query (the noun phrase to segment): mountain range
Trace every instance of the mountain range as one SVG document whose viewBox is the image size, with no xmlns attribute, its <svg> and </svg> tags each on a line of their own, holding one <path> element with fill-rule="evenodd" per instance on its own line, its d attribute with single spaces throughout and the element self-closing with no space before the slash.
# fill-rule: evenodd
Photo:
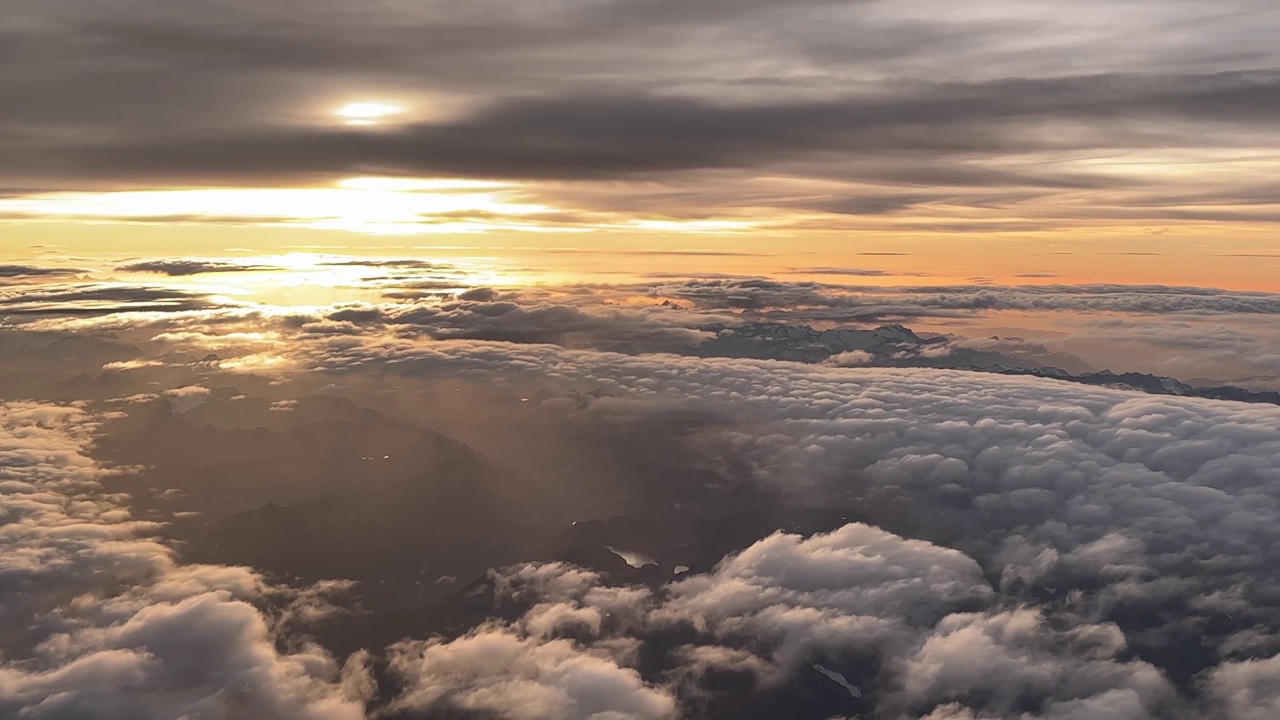
<svg viewBox="0 0 1280 720">
<path fill-rule="evenodd" d="M 1148 393 L 1256 403 L 1280 404 L 1280 392 L 1251 390 L 1230 385 L 1196 386 L 1171 377 L 1132 372 L 1115 373 L 1109 370 L 1074 372 L 1028 357 L 1016 357 L 997 351 L 971 348 L 943 336 L 923 336 L 899 324 L 884 325 L 873 329 L 816 329 L 810 326 L 775 323 L 750 323 L 741 326 L 709 325 L 700 329 L 715 335 L 692 351 L 696 356 L 764 359 L 833 364 L 845 366 L 904 367 L 934 367 L 1014 375 L 1036 376 L 1083 384 L 1136 390 Z M 1045 352 L 1038 359 L 1050 361 L 1063 359 L 1078 368 L 1084 363 L 1070 354 Z"/>
</svg>

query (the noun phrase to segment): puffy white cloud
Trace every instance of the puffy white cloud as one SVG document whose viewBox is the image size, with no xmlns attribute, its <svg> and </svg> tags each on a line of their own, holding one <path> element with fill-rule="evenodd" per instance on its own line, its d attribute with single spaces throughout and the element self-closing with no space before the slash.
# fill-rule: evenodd
<svg viewBox="0 0 1280 720">
<path fill-rule="evenodd" d="M 737 471 L 782 492 L 799 506 L 814 505 L 874 524 L 898 536 L 928 539 L 927 550 L 951 561 L 929 564 L 914 575 L 927 579 L 938 571 L 963 598 L 978 597 L 987 578 L 1002 603 L 1026 603 L 1073 627 L 1113 622 L 1122 630 L 1130 652 L 1184 673 L 1247 657 L 1269 643 L 1280 576 L 1280 408 L 1090 388 L 1049 380 L 936 370 L 830 368 L 778 362 L 638 357 L 557 348 L 368 338 L 358 343 L 310 345 L 299 350 L 302 363 L 338 370 L 394 367 L 404 377 L 490 379 L 557 392 L 589 385 L 598 393 L 545 411 L 598 422 L 619 422 L 663 412 L 719 419 L 685 441 L 710 458 L 731 458 Z M 782 569 L 752 562 L 750 549 L 707 576 L 691 578 L 672 598 L 709 630 L 728 626 L 789 642 L 770 651 L 794 658 L 848 636 L 854 645 L 894 634 L 894 624 L 873 612 L 879 592 L 898 613 L 954 613 L 941 597 L 880 588 L 864 596 L 847 581 L 837 589 L 799 585 L 810 562 L 802 556 Z M 813 542 L 781 534 L 770 541 L 782 555 Z M 1083 697 L 1095 705 L 1125 705 L 1114 695 Z M 913 568 L 905 544 L 900 567 Z"/>
<path fill-rule="evenodd" d="M 775 665 L 746 650 L 718 645 L 687 644 L 676 648 L 673 652 L 679 663 L 677 668 L 671 673 L 684 694 L 697 696 L 700 692 L 700 684 L 710 672 L 735 672 L 748 674 L 758 683 L 766 685 L 776 684 L 786 679 L 786 675 Z"/>
<path fill-rule="evenodd" d="M 1213 669 L 1207 676 L 1208 696 L 1212 705 L 1209 713 L 1220 713 L 1225 720 L 1267 720 L 1280 716 L 1280 654 L 1268 658 L 1225 663 Z"/>
<path fill-rule="evenodd" d="M 564 563 L 528 564 L 489 573 L 495 585 L 495 594 L 499 599 L 506 598 L 517 600 L 532 598 L 553 602 L 562 602 L 582 597 L 600 583 L 600 577 L 598 573 Z"/>
<path fill-rule="evenodd" d="M 817 653 L 835 656 L 860 650 L 867 651 L 897 639 L 903 625 L 930 624 L 953 609 L 984 606 L 995 595 L 983 579 L 978 564 L 960 552 L 916 540 L 908 540 L 865 524 L 850 524 L 830 533 L 806 537 L 777 533 L 722 561 L 710 574 L 693 576 L 672 584 L 666 603 L 654 615 L 659 619 L 689 621 L 702 630 L 725 636 L 747 634 L 773 644 L 775 660 L 791 670 Z"/>
<path fill-rule="evenodd" d="M 185 386 L 165 391 L 163 395 L 168 401 L 174 412 L 179 414 L 191 411 L 208 401 L 211 391 L 207 388 L 200 386 Z"/>
<path fill-rule="evenodd" d="M 646 684 L 636 670 L 619 665 L 616 658 L 604 650 L 583 647 L 565 639 L 547 640 L 525 636 L 509 628 L 483 627 L 449 642 L 438 640 L 402 643 L 392 648 L 392 667 L 408 684 L 406 692 L 394 701 L 393 708 L 432 711 L 455 709 L 486 712 L 508 720 L 541 720 L 554 717 L 569 720 L 657 720 L 676 717 L 676 704 L 672 695 Z"/>
<path fill-rule="evenodd" d="M 356 720 L 364 717 L 362 699 L 344 695 L 338 666 L 322 649 L 311 647 L 287 654 L 276 650 L 274 633 L 264 615 L 251 603 L 274 591 L 249 569 L 178 564 L 171 549 L 153 536 L 154 524 L 133 520 L 121 497 L 104 492 L 99 482 L 105 471 L 86 455 L 95 425 L 81 409 L 12 402 L 0 407 L 0 595 L 0 615 L 7 630 L 0 639 L 4 653 L 0 673 L 0 714 L 10 717 L 53 718 L 187 717 L 192 718 L 250 717 L 263 719 Z"/>
<path fill-rule="evenodd" d="M 691 624 L 699 640 L 669 648 L 672 666 L 662 677 L 694 717 L 713 694 L 704 684 L 714 674 L 750 678 L 748 688 L 777 690 L 796 683 L 814 660 L 831 662 L 872 697 L 856 699 L 883 717 L 1074 719 L 1154 720 L 1174 712 L 1189 712 L 1163 672 L 1150 663 L 1129 658 L 1125 634 L 1115 623 L 1047 617 L 1042 610 L 1023 606 L 986 585 L 975 562 L 959 552 L 856 523 L 808 538 L 778 533 L 724 559 L 711 573 L 670 583 L 653 598 L 642 592 L 636 604 L 650 610 L 635 623 L 602 631 L 601 614 L 591 598 L 627 590 L 600 585 L 584 590 L 583 583 L 602 582 L 598 575 L 561 563 L 517 567 L 495 575 L 540 579 L 526 590 L 544 589 L 557 600 L 537 605 L 510 625 L 487 625 L 451 642 L 403 643 L 396 651 L 396 668 L 410 685 L 397 707 L 482 709 L 510 718 L 549 716 L 579 717 L 561 687 L 570 684 L 561 665 L 592 661 L 627 664 L 637 641 L 669 644 L 672 624 Z M 1214 673 L 1213 690 L 1249 703 L 1274 679 L 1257 672 L 1238 673 L 1245 679 L 1217 680 L 1229 672 L 1225 665 Z M 584 645 L 550 637 L 564 623 L 588 630 Z M 632 704 L 640 684 L 616 684 L 610 696 Z M 494 699 L 518 697 L 527 709 Z M 955 611 L 967 604 L 978 612 Z"/>
<path fill-rule="evenodd" d="M 229 600 L 225 594 L 213 593 L 190 597 L 176 603 L 150 603 L 119 624 L 52 637 L 40 646 L 36 660 L 0 670 L 0 706 L 27 717 L 117 718 L 122 717 L 241 717 L 318 720 L 354 720 L 364 717 L 362 705 L 344 696 L 333 684 L 339 672 L 329 655 L 315 647 L 284 656 L 276 652 L 265 618 L 248 603 Z M 44 670 L 26 670 L 26 666 L 53 665 Z"/>
<path fill-rule="evenodd" d="M 1155 667 L 1143 662 L 1120 662 L 1115 658 L 1126 648 L 1123 634 L 1114 624 L 1084 625 L 1060 631 L 1051 629 L 1037 610 L 1019 609 L 993 614 L 957 614 L 944 618 L 900 669 L 901 694 L 889 701 L 907 708 L 930 708 L 973 697 L 983 710 L 1012 714 L 1022 705 L 1035 708 L 1023 718 L 1082 718 L 1135 719 L 1156 717 L 1174 701 L 1174 690 Z"/>
<path fill-rule="evenodd" d="M 840 367 L 851 367 L 861 365 L 865 365 L 871 363 L 875 358 L 871 353 L 861 350 L 854 350 L 835 355 L 828 359 L 827 363 Z"/>
<path fill-rule="evenodd" d="M 634 667 L 652 600 L 647 588 L 607 586 L 599 574 L 562 562 L 530 563 L 489 572 L 495 597 L 500 604 L 523 604 L 529 608 L 511 623 L 487 622 L 454 639 L 405 640 L 389 648 L 390 669 L 404 687 L 389 709 L 428 712 L 468 711 L 509 720 L 538 720 L 552 717 L 579 720 L 655 720 L 679 716 L 675 695 L 669 689 L 646 681 Z"/>
</svg>

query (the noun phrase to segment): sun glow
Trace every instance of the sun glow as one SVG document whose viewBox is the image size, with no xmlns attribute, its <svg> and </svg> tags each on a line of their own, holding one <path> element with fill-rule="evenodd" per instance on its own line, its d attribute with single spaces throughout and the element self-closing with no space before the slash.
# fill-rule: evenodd
<svg viewBox="0 0 1280 720">
<path fill-rule="evenodd" d="M 0 216 L 14 222 L 69 221 L 90 224 L 116 223 L 294 228 L 343 231 L 374 235 L 474 234 L 500 231 L 530 233 L 587 233 L 601 231 L 726 234 L 737 233 L 759 226 L 756 221 L 720 219 L 651 219 L 612 214 L 577 213 L 571 208 L 558 207 L 533 200 L 537 190 L 512 182 L 450 178 L 353 177 L 326 187 L 294 188 L 194 188 L 93 192 L 55 192 L 0 198 Z"/>
<path fill-rule="evenodd" d="M 407 234 L 453 232 L 481 232 L 492 228 L 516 229 L 536 223 L 536 216 L 555 210 L 545 205 L 520 201 L 511 194 L 517 188 L 502 183 L 449 179 L 353 178 L 327 188 L 220 188 L 105 192 L 96 193 L 72 192 L 49 193 L 0 200 L 0 214 L 38 219 L 147 222 L 217 222 L 242 225 L 264 225 L 344 230 L 375 234 Z"/>
<path fill-rule="evenodd" d="M 372 126 L 382 124 L 391 118 L 405 113 L 407 109 L 402 106 L 377 102 L 356 102 L 344 105 L 335 110 L 334 114 L 343 119 L 346 124 L 352 126 Z"/>
<path fill-rule="evenodd" d="M 338 183 L 338 187 L 355 190 L 401 192 L 448 191 L 495 189 L 513 187 L 510 183 L 493 181 L 462 179 L 439 179 L 368 177 L 344 179 Z"/>
</svg>

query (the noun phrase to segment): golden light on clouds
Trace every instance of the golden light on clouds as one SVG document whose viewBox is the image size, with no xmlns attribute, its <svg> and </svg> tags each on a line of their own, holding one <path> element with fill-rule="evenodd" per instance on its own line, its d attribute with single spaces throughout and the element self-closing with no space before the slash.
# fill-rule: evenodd
<svg viewBox="0 0 1280 720">
<path fill-rule="evenodd" d="M 493 181 L 462 179 L 438 179 L 369 177 L 346 179 L 337 183 L 339 187 L 356 190 L 402 192 L 447 191 L 510 188 L 514 186 L 510 183 Z"/>
<path fill-rule="evenodd" d="M 546 278 L 526 270 L 510 272 L 510 263 L 490 257 L 425 255 L 420 249 L 384 257 L 338 253 L 296 252 L 228 256 L 214 254 L 140 262 L 119 261 L 90 271 L 92 275 L 104 278 L 103 285 L 126 287 L 138 282 L 152 288 L 168 288 L 205 295 L 225 307 L 244 307 L 247 302 L 298 309 L 308 307 L 317 312 L 336 302 L 376 302 L 385 299 L 384 292 L 405 292 L 407 297 L 423 294 L 458 292 L 477 286 L 493 287 L 529 284 Z M 241 340 L 262 340 L 245 335 Z"/>
<path fill-rule="evenodd" d="M 0 200 L 0 214 L 35 219 L 153 222 L 217 222 L 246 225 L 275 225 L 321 229 L 334 229 L 377 234 L 458 232 L 477 232 L 496 227 L 515 230 L 526 219 L 554 210 L 544 205 L 520 201 L 510 195 L 514 186 L 480 181 L 443 179 L 353 178 L 325 188 L 218 188 L 108 192 L 57 192 Z"/>
<path fill-rule="evenodd" d="M 578 211 L 542 200 L 536 188 L 503 181 L 445 178 L 357 177 L 342 180 L 329 187 L 287 188 L 196 188 L 90 192 L 48 192 L 0 199 L 0 215 L 12 221 L 258 226 L 347 231 L 375 235 L 467 234 L 497 231 L 576 233 L 599 231 L 631 231 L 694 234 L 732 233 L 756 227 L 755 221 L 721 218 L 655 218 L 625 213 Z"/>
</svg>

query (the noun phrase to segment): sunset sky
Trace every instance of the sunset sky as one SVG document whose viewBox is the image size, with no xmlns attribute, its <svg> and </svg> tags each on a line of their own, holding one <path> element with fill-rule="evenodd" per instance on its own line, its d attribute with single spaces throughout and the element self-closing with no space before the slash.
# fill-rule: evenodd
<svg viewBox="0 0 1280 720">
<path fill-rule="evenodd" d="M 942 1 L 546 0 L 515 4 L 486 0 L 161 3 L 46 0 L 8 4 L 0 30 L 0 234 L 0 259 L 74 263 L 81 257 L 185 256 L 238 257 L 304 252 L 478 258 L 508 271 L 562 278 L 672 271 L 796 276 L 811 268 L 877 271 L 876 284 L 905 283 L 923 273 L 938 282 L 1111 282 L 1280 290 L 1279 203 L 1275 179 L 1280 176 L 1280 44 L 1253 29 L 1280 21 L 1280 9 L 1271 0 L 1085 0 L 1070 7 L 1045 0 Z"/>
<path fill-rule="evenodd" d="M 1280 0 L 0 0 L 0 720 L 1277 720 L 1280 712 Z"/>
</svg>

